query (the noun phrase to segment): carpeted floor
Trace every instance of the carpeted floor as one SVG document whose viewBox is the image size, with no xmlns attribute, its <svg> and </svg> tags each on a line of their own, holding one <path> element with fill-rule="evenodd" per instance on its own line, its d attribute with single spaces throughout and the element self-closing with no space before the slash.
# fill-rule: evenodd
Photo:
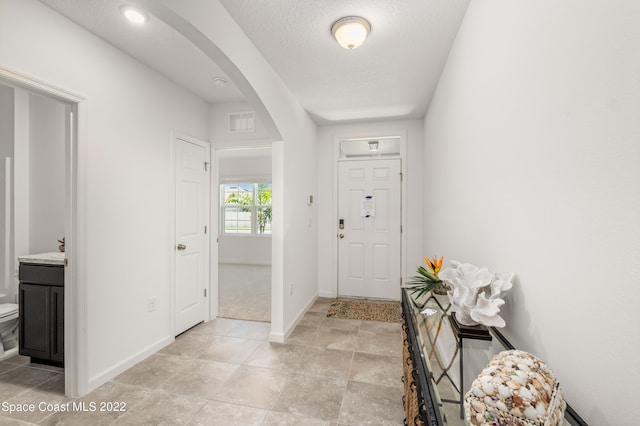
<svg viewBox="0 0 640 426">
<path fill-rule="evenodd" d="M 400 302 L 387 302 L 363 300 L 341 299 L 335 299 L 330 305 L 327 317 L 332 317 L 344 319 L 355 319 L 376 321 L 389 322 L 402 322 L 402 308 Z"/>
</svg>

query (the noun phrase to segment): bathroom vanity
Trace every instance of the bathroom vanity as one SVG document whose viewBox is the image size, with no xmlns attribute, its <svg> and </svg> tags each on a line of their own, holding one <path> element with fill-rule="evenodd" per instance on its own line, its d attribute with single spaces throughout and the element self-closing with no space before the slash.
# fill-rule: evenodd
<svg viewBox="0 0 640 426">
<path fill-rule="evenodd" d="M 19 334 L 19 354 L 31 357 L 32 362 L 64 366 L 64 253 L 46 253 L 19 257 Z"/>
</svg>

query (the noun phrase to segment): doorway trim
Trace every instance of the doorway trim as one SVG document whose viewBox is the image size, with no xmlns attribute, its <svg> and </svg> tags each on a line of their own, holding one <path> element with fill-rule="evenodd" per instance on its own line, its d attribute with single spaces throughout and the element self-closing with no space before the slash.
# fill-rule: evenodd
<svg viewBox="0 0 640 426">
<path fill-rule="evenodd" d="M 398 155 L 381 157 L 380 159 L 386 159 L 397 158 L 401 159 L 401 171 L 402 175 L 401 184 L 401 224 L 402 228 L 401 239 L 401 277 L 402 283 L 406 282 L 407 232 L 406 225 L 407 221 L 406 202 L 406 171 L 407 157 L 406 159 L 407 134 L 406 130 L 382 131 L 361 132 L 337 135 L 334 138 L 333 181 L 333 187 L 332 208 L 334 220 L 334 228 L 331 229 L 336 231 L 336 238 L 332 238 L 332 292 L 337 298 L 338 292 L 338 259 L 339 253 L 337 236 L 339 216 L 339 162 L 344 161 L 351 161 L 346 158 L 341 158 L 340 153 L 340 141 L 358 139 L 371 139 L 373 140 L 382 138 L 397 137 L 400 139 L 400 151 Z M 372 160 L 376 160 L 376 157 L 357 157 L 352 160 L 360 160 L 365 159 Z"/>
<path fill-rule="evenodd" d="M 85 174 L 85 151 L 79 147 L 87 145 L 87 120 L 88 102 L 86 97 L 0 66 L 0 81 L 14 87 L 61 101 L 66 105 L 65 176 L 65 241 L 66 265 L 64 273 L 65 285 L 64 301 L 65 305 L 65 395 L 72 397 L 83 396 L 88 390 L 88 355 L 86 330 L 87 318 L 87 295 L 84 285 L 86 275 L 84 256 L 86 252 L 85 225 L 81 218 L 86 217 L 82 204 L 78 203 L 78 198 L 84 198 L 87 193 L 86 183 L 76 177 L 80 173 Z"/>
</svg>

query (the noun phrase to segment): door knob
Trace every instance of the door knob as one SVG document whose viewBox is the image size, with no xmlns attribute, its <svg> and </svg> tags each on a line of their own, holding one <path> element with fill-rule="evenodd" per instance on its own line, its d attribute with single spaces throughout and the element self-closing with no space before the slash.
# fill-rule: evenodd
<svg viewBox="0 0 640 426">
<path fill-rule="evenodd" d="M 343 239 L 344 237 L 344 233 L 343 235 L 342 233 L 338 235 L 340 239 Z"/>
<path fill-rule="evenodd" d="M 186 245 L 182 244 L 178 244 L 177 246 L 177 250 L 181 251 L 186 249 Z"/>
</svg>

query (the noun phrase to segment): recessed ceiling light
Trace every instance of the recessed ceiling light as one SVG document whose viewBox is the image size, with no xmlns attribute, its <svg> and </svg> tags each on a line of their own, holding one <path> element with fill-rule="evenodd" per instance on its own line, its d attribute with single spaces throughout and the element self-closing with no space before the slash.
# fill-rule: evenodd
<svg viewBox="0 0 640 426">
<path fill-rule="evenodd" d="M 212 81 L 214 81 L 214 85 L 217 87 L 226 87 L 229 85 L 229 81 L 226 79 L 221 77 L 217 77 Z"/>
<path fill-rule="evenodd" d="M 135 24 L 140 25 L 145 23 L 149 20 L 149 16 L 145 12 L 130 5 L 122 5 L 120 8 L 121 13 L 131 22 Z"/>
</svg>

